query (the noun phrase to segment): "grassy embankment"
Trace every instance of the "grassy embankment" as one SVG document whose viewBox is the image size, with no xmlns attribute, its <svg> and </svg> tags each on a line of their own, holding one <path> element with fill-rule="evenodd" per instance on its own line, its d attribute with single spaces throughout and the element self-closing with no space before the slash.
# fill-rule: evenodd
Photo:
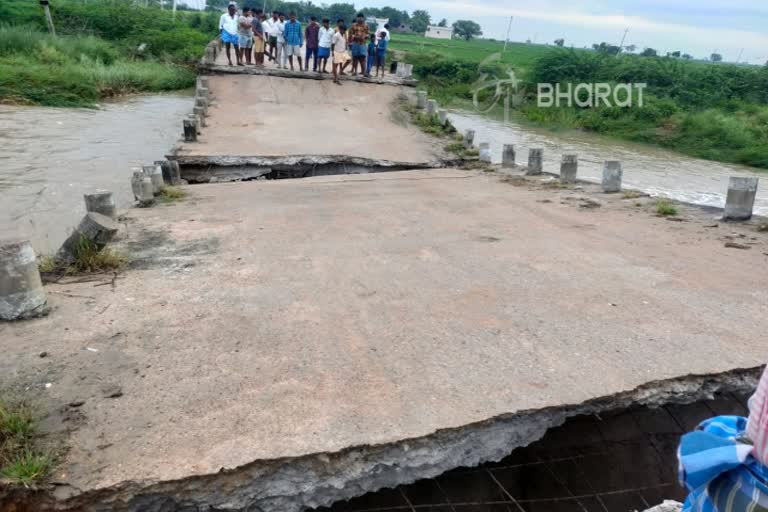
<svg viewBox="0 0 768 512">
<path fill-rule="evenodd" d="M 589 51 L 561 49 L 512 42 L 499 60 L 486 64 L 479 70 L 480 63 L 489 56 L 502 52 L 503 43 L 490 41 L 432 40 L 419 36 L 395 34 L 391 47 L 406 53 L 408 61 L 415 64 L 415 72 L 432 95 L 444 104 L 462 107 L 471 107 L 473 85 L 482 72 L 491 77 L 506 77 L 509 69 L 513 70 L 527 92 L 524 102 L 513 113 L 516 119 L 555 129 L 581 129 L 627 140 L 658 145 L 692 156 L 768 169 L 768 68 L 692 62 L 671 58 L 646 58 L 632 55 L 608 56 Z M 536 83 L 647 83 L 644 108 L 619 108 L 615 107 L 581 108 L 576 107 L 540 108 L 536 105 Z M 501 117 L 501 107 L 489 114 Z"/>
<path fill-rule="evenodd" d="M 52 7 L 58 38 L 47 35 L 43 13 L 38 3 L 25 0 L 2 0 L 0 8 L 0 102 L 57 106 L 91 106 L 103 98 L 134 92 L 175 90 L 193 86 L 195 77 L 193 65 L 207 42 L 216 34 L 217 13 L 178 12 L 174 22 L 170 12 L 152 8 L 136 7 L 130 0 L 116 0 L 112 2 L 83 2 L 79 0 L 61 0 Z"/>
</svg>

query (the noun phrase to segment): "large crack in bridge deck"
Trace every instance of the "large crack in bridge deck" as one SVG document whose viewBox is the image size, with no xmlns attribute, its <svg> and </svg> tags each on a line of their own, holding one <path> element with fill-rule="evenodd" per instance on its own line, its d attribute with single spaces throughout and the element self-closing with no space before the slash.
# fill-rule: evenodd
<svg viewBox="0 0 768 512">
<path fill-rule="evenodd" d="M 111 288 L 84 283 L 52 285 L 55 312 L 44 320 L 2 326 L 0 373 L 29 383 L 52 382 L 45 395 L 57 408 L 84 399 L 69 451 L 55 475 L 58 509 L 145 510 L 144 505 L 237 510 L 298 510 L 506 455 L 516 446 L 528 444 L 568 416 L 639 404 L 697 400 L 721 389 L 749 392 L 756 370 L 766 355 L 766 274 L 753 272 L 765 262 L 759 251 L 733 252 L 696 223 L 671 223 L 636 214 L 631 208 L 578 209 L 569 202 L 540 202 L 552 192 L 509 186 L 493 175 L 445 169 L 189 187 L 190 197 L 176 205 L 130 211 L 123 243 L 144 266 L 127 273 Z M 100 390 L 107 383 L 121 386 L 122 397 L 105 398 Z"/>
<path fill-rule="evenodd" d="M 445 142 L 436 141 L 409 124 L 408 115 L 401 111 L 399 104 L 404 94 L 403 89 L 368 83 L 347 82 L 341 87 L 329 81 L 302 80 L 272 76 L 237 75 L 209 77 L 209 86 L 213 99 L 198 141 L 179 144 L 168 157 L 181 163 L 183 178 L 191 182 L 230 181 L 255 178 L 273 173 L 293 173 L 297 176 L 355 173 L 442 167 L 453 158 L 444 152 Z"/>
</svg>

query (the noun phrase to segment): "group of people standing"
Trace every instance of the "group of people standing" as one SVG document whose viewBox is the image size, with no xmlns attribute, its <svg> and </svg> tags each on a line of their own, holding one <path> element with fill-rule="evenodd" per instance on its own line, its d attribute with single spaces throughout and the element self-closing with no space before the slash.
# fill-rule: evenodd
<svg viewBox="0 0 768 512">
<path fill-rule="evenodd" d="M 334 83 L 341 85 L 339 78 L 350 64 L 352 75 L 362 74 L 369 78 L 374 67 L 376 76 L 384 77 L 387 49 L 390 38 L 388 26 L 371 31 L 363 13 L 357 14 L 355 21 L 348 30 L 343 19 L 338 19 L 335 27 L 331 27 L 329 18 L 323 18 L 321 25 L 313 15 L 304 31 L 294 12 L 289 13 L 287 22 L 284 13 L 274 12 L 269 19 L 261 9 L 253 9 L 245 5 L 239 13 L 236 3 L 230 2 L 227 13 L 221 16 L 219 26 L 229 65 L 233 65 L 230 50 L 234 46 L 237 66 L 255 65 L 263 66 L 266 58 L 280 69 L 294 69 L 294 56 L 297 60 L 299 70 L 308 71 L 311 58 L 313 72 L 327 73 L 327 63 L 331 60 Z M 304 59 L 302 62 L 302 47 L 304 47 Z"/>
</svg>

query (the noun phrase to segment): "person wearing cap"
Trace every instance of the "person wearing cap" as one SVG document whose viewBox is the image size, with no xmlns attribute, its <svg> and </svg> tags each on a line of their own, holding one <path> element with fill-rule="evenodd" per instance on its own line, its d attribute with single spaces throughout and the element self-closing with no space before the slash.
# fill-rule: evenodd
<svg viewBox="0 0 768 512">
<path fill-rule="evenodd" d="M 221 36 L 221 42 L 225 45 L 227 58 L 230 66 L 233 65 L 230 52 L 233 44 L 235 48 L 236 60 L 240 65 L 239 48 L 238 22 L 237 7 L 234 2 L 230 2 L 228 6 L 228 11 L 220 16 L 219 28 Z"/>
</svg>

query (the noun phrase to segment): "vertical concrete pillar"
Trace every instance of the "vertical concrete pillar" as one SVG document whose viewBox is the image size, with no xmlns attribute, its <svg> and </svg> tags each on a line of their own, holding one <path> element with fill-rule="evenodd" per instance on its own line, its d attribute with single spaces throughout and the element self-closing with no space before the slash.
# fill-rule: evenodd
<svg viewBox="0 0 768 512">
<path fill-rule="evenodd" d="M 141 200 L 142 194 L 142 182 L 145 174 L 141 171 L 134 171 L 131 181 L 131 186 L 134 197 L 137 201 Z"/>
<path fill-rule="evenodd" d="M 463 142 L 465 147 L 468 148 L 472 148 L 474 144 L 475 135 L 475 131 L 470 129 L 471 130 L 466 130 L 464 135 Z"/>
<path fill-rule="evenodd" d="M 156 161 L 155 164 L 160 166 L 162 170 L 162 175 L 164 183 L 174 185 L 178 185 L 180 181 L 180 167 L 177 161 L 170 161 L 166 160 L 164 161 Z"/>
<path fill-rule="evenodd" d="M 194 106 L 192 115 L 197 119 L 197 127 L 199 132 L 199 128 L 205 126 L 205 112 L 203 108 L 198 106 Z"/>
<path fill-rule="evenodd" d="M 206 100 L 207 101 L 209 97 L 209 89 L 205 87 L 198 87 L 196 91 L 196 94 L 197 98 L 202 98 Z"/>
<path fill-rule="evenodd" d="M 508 144 L 503 145 L 502 164 L 502 168 L 516 168 L 516 155 L 514 145 Z"/>
<path fill-rule="evenodd" d="M 480 161 L 487 163 L 491 163 L 491 157 L 490 144 L 485 142 L 484 143 L 480 143 L 479 148 L 479 157 Z"/>
<path fill-rule="evenodd" d="M 427 102 L 427 106 L 426 111 L 427 111 L 427 115 L 432 116 L 437 115 L 438 105 L 437 101 L 433 99 L 429 99 Z"/>
<path fill-rule="evenodd" d="M 417 91 L 417 102 L 416 104 L 417 108 L 424 109 L 427 107 L 427 92 L 425 91 Z"/>
<path fill-rule="evenodd" d="M 0 242 L 0 320 L 8 321 L 29 318 L 42 315 L 48 311 L 46 305 L 47 299 L 39 271 L 35 252 L 28 240 L 5 240 Z"/>
<path fill-rule="evenodd" d="M 196 109 L 200 109 L 202 113 L 202 115 L 206 115 L 207 113 L 208 103 L 207 99 L 198 96 L 195 100 L 195 104 L 194 108 Z"/>
<path fill-rule="evenodd" d="M 112 193 L 108 191 L 99 191 L 92 194 L 85 194 L 84 198 L 87 212 L 92 212 L 99 213 L 111 218 L 116 218 L 116 207 Z"/>
<path fill-rule="evenodd" d="M 216 58 L 216 49 L 210 45 L 206 47 L 205 54 L 203 59 L 203 63 L 207 65 L 214 65 Z"/>
<path fill-rule="evenodd" d="M 155 203 L 154 186 L 150 177 L 144 175 L 142 179 L 140 197 L 138 198 L 140 206 L 145 207 L 150 206 Z"/>
<path fill-rule="evenodd" d="M 197 87 L 198 89 L 203 88 L 209 89 L 209 77 L 205 76 L 198 76 L 197 81 Z"/>
<path fill-rule="evenodd" d="M 539 148 L 534 148 L 529 150 L 527 175 L 541 175 L 543 171 L 543 149 Z"/>
<path fill-rule="evenodd" d="M 180 165 L 178 161 L 172 160 L 169 163 L 171 168 L 170 173 L 171 178 L 170 181 L 171 185 L 177 186 L 182 184 L 182 180 L 180 174 Z"/>
<path fill-rule="evenodd" d="M 438 119 L 441 125 L 444 126 L 448 123 L 447 111 L 443 109 L 439 109 L 438 112 Z"/>
<path fill-rule="evenodd" d="M 602 180 L 602 190 L 606 193 L 615 193 L 621 191 L 623 172 L 621 162 L 617 161 L 606 161 L 604 165 Z"/>
<path fill-rule="evenodd" d="M 748 220 L 752 217 L 754 204 L 758 187 L 759 178 L 755 177 L 730 177 L 723 220 Z"/>
<path fill-rule="evenodd" d="M 165 184 L 163 179 L 162 170 L 161 166 L 157 165 L 153 165 L 149 166 L 144 166 L 143 171 L 146 177 L 149 177 L 153 187 L 153 194 L 157 195 L 161 191 Z"/>
<path fill-rule="evenodd" d="M 186 119 L 184 121 L 183 119 L 184 139 L 187 142 L 197 142 L 197 124 L 194 120 Z"/>
<path fill-rule="evenodd" d="M 578 155 L 563 155 L 562 158 L 560 172 L 560 181 L 563 183 L 573 183 L 576 181 L 578 166 Z"/>
</svg>

